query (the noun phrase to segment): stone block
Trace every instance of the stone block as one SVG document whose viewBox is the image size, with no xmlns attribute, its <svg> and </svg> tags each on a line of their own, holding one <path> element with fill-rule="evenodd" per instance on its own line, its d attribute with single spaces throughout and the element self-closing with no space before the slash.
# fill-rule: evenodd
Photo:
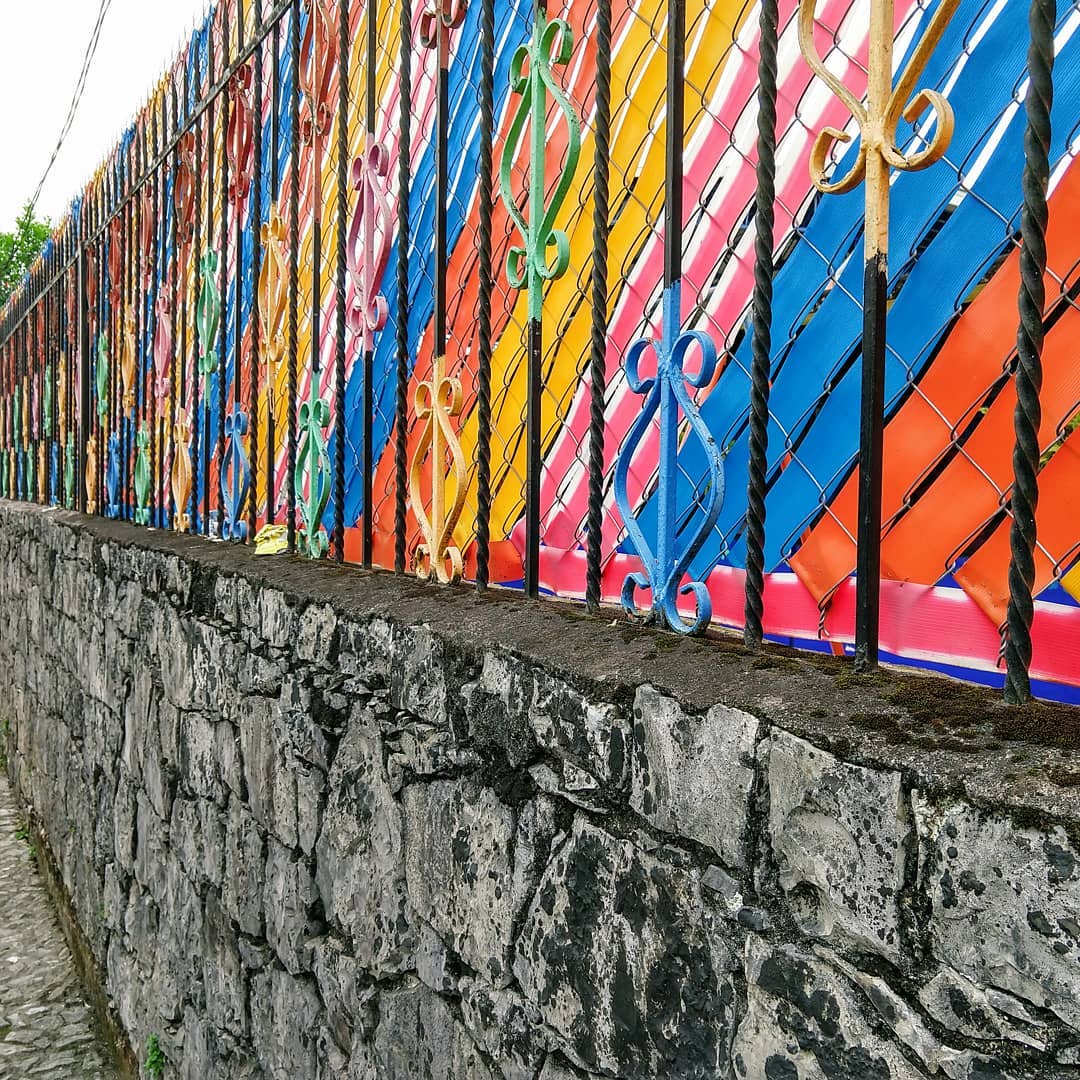
<svg viewBox="0 0 1080 1080">
<path fill-rule="evenodd" d="M 446 1002 L 413 980 L 402 988 L 380 994 L 378 1005 L 378 1025 L 371 1040 L 355 1040 L 349 1076 L 369 1077 L 390 1080 L 497 1080 L 463 1025 L 455 1018 Z"/>
<path fill-rule="evenodd" d="M 863 999 L 846 980 L 813 955 L 789 944 L 774 946 L 750 936 L 746 949 L 747 1007 L 735 1039 L 732 1057 L 736 1076 L 745 1080 L 830 1080 L 834 1078 L 879 1077 L 894 1080 L 916 1080 L 927 1075 L 913 1066 L 891 1040 L 880 1035 Z"/>
<path fill-rule="evenodd" d="M 224 873 L 222 900 L 224 909 L 237 923 L 241 931 L 253 937 L 261 937 L 264 931 L 263 900 L 265 877 L 265 838 L 254 818 L 243 804 L 234 799 L 229 806 L 225 820 Z"/>
<path fill-rule="evenodd" d="M 312 911 L 318 896 L 311 870 L 305 858 L 284 847 L 271 836 L 267 843 L 267 857 L 264 883 L 263 906 L 267 940 L 275 950 L 280 962 L 290 974 L 296 975 L 311 968 L 313 940 L 322 933 L 322 926 L 313 916 Z"/>
<path fill-rule="evenodd" d="M 760 723 L 745 712 L 715 705 L 704 717 L 687 714 L 676 700 L 645 685 L 635 695 L 630 805 L 659 830 L 696 841 L 713 849 L 728 866 L 741 870 L 747 863 L 746 838 L 754 776 L 754 752 Z"/>
<path fill-rule="evenodd" d="M 344 936 L 361 965 L 377 977 L 403 971 L 412 965 L 413 936 L 406 917 L 406 892 L 402 811 L 389 790 L 379 737 L 364 726 L 362 717 L 354 717 L 339 747 L 328 781 L 328 796 L 316 852 L 316 878 L 326 918 Z"/>
<path fill-rule="evenodd" d="M 526 1000 L 539 1011 L 545 1025 L 558 1035 L 558 1047 L 574 1064 L 590 1070 L 634 1080 L 663 1076 L 671 1079 L 726 1076 L 735 1014 L 734 972 L 737 960 L 726 939 L 732 928 L 702 892 L 697 872 L 667 864 L 578 817 L 568 838 L 550 860 L 527 913 L 517 946 L 514 971 Z"/>
<path fill-rule="evenodd" d="M 513 847 L 516 824 L 514 812 L 500 802 L 493 792 L 471 781 L 441 781 L 429 784 L 413 784 L 403 792 L 406 879 L 409 900 L 417 912 L 468 965 L 499 987 L 509 981 L 514 924 L 524 898 L 515 891 Z"/>
<path fill-rule="evenodd" d="M 802 739 L 777 731 L 766 743 L 769 791 L 769 838 L 789 904 L 804 933 L 875 952 L 897 963 L 901 955 L 899 894 L 903 885 L 911 820 L 899 773 L 847 764 Z"/>
<path fill-rule="evenodd" d="M 592 702 L 565 681 L 535 667 L 532 671 L 532 693 L 528 708 L 529 721 L 538 744 L 545 750 L 558 757 L 567 759 L 599 780 L 604 787 L 617 791 L 624 787 L 629 773 L 631 737 L 631 724 L 616 705 L 604 702 Z"/>
<path fill-rule="evenodd" d="M 252 977 L 250 996 L 250 1015 L 254 1052 L 266 1075 L 276 1080 L 297 1080 L 308 1077 L 317 1078 L 317 1049 L 323 1009 L 314 979 L 310 977 L 295 977 L 277 968 L 271 968 Z"/>
<path fill-rule="evenodd" d="M 962 803 L 939 803 L 919 797 L 915 805 L 921 844 L 920 879 L 932 906 L 929 931 L 933 953 L 938 959 L 982 986 L 1002 991 L 1040 1009 L 1049 1010 L 1074 1029 L 1080 1030 L 1080 854 L 1061 828 L 1041 829 L 1017 825 L 1003 816 L 981 812 Z"/>
</svg>

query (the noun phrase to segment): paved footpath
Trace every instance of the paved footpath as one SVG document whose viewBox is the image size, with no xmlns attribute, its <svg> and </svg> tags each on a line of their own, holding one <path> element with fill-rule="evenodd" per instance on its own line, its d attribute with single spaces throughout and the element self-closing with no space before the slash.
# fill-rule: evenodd
<svg viewBox="0 0 1080 1080">
<path fill-rule="evenodd" d="M 21 824 L 7 779 L 0 773 L 0 1080 L 114 1080 L 116 1072 L 108 1067 L 90 1018 L 70 953 L 24 839 L 16 838 Z"/>
</svg>

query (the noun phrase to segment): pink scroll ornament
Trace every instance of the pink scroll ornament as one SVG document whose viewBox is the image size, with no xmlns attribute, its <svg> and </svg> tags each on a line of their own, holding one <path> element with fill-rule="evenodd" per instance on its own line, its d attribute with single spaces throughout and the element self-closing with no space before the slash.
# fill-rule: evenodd
<svg viewBox="0 0 1080 1080">
<path fill-rule="evenodd" d="M 388 303 L 379 290 L 389 257 L 392 217 L 387 190 L 389 156 L 384 146 L 372 139 L 365 152 L 353 162 L 353 187 L 360 195 L 348 238 L 347 266 L 354 285 L 353 301 L 349 313 L 350 328 L 360 336 L 363 352 L 373 350 L 374 336 L 385 327 L 388 317 Z"/>
</svg>

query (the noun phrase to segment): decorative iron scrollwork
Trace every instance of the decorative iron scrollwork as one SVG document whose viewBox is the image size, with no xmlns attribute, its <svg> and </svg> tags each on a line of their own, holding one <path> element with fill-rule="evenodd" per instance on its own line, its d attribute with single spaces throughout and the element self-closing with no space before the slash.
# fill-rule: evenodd
<svg viewBox="0 0 1080 1080">
<path fill-rule="evenodd" d="M 229 201 L 234 205 L 243 203 L 248 197 L 253 175 L 254 161 L 254 121 L 252 97 L 252 68 L 250 63 L 245 63 L 238 68 L 230 80 L 230 108 L 227 143 L 230 166 L 228 193 Z"/>
<path fill-rule="evenodd" d="M 466 0 L 432 0 L 421 15 L 420 28 L 420 41 L 425 49 L 435 49 L 440 40 L 440 21 L 443 30 L 459 29 L 465 17 L 467 5 Z M 448 48 L 448 37 L 444 32 L 441 36 L 444 48 Z M 445 60 L 445 56 L 440 56 L 440 65 Z"/>
<path fill-rule="evenodd" d="M 183 256 L 182 265 L 186 267 L 186 256 L 194 237 L 195 223 L 195 175 L 194 166 L 196 147 L 196 139 L 193 131 L 189 131 L 180 137 L 177 146 L 177 160 L 174 183 L 173 194 L 175 239 L 182 251 Z"/>
<path fill-rule="evenodd" d="M 678 633 L 697 633 L 711 620 L 711 601 L 704 582 L 681 583 L 685 573 L 716 523 L 723 502 L 724 482 L 721 454 L 687 387 L 700 388 L 708 385 L 714 376 L 718 357 L 711 337 L 700 331 L 681 331 L 681 282 L 676 281 L 664 292 L 661 337 L 657 339 L 640 339 L 631 346 L 625 361 L 627 379 L 632 392 L 645 396 L 643 407 L 628 434 L 617 461 L 614 484 L 616 499 L 633 548 L 642 561 L 644 571 L 628 575 L 622 591 L 622 604 L 630 615 L 643 615 L 647 621 L 663 621 Z M 705 511 L 688 538 L 678 536 L 676 496 L 680 409 L 692 433 L 702 442 L 709 468 L 709 486 L 694 502 Z M 660 433 L 656 500 L 658 509 L 657 534 L 651 544 L 640 527 L 628 491 L 630 463 L 658 414 Z M 693 595 L 697 609 L 693 618 L 686 623 L 678 609 L 678 596 Z M 655 377 L 642 377 L 640 367 L 646 352 L 654 353 L 658 367 Z M 640 612 L 633 596 L 638 589 L 649 589 L 652 598 L 649 612 Z M 700 354 L 700 367 L 692 374 L 685 370 L 686 359 L 694 347 Z"/>
<path fill-rule="evenodd" d="M 121 376 L 123 396 L 122 402 L 124 413 L 130 416 L 134 414 L 136 403 L 135 385 L 136 379 L 136 342 L 135 313 L 133 307 L 129 306 L 124 315 L 121 342 Z"/>
<path fill-rule="evenodd" d="M 174 523 L 175 532 L 188 533 L 191 527 L 190 505 L 192 482 L 191 448 L 191 429 L 186 409 L 178 407 L 174 427 L 173 459 L 171 473 L 171 488 L 175 508 Z"/>
<path fill-rule="evenodd" d="M 328 552 L 329 543 L 322 521 L 329 499 L 331 479 L 330 463 L 326 447 L 325 435 L 330 419 L 329 403 L 319 395 L 317 375 L 312 386 L 312 399 L 303 403 L 300 408 L 299 425 L 302 443 L 294 476 L 297 491 L 303 493 L 299 501 L 302 520 L 298 541 L 299 551 L 310 559 L 320 559 Z"/>
<path fill-rule="evenodd" d="M 103 330 L 99 335 L 97 345 L 97 358 L 95 368 L 95 373 L 97 400 L 97 411 L 100 423 L 104 426 L 109 410 L 108 392 L 109 370 L 109 361 L 108 338 Z"/>
<path fill-rule="evenodd" d="M 424 541 L 416 550 L 413 558 L 416 574 L 423 580 L 435 579 L 445 585 L 460 581 L 463 571 L 463 559 L 460 551 L 451 541 L 464 504 L 467 475 L 464 454 L 450 420 L 461 413 L 463 398 L 461 380 L 445 375 L 445 357 L 435 357 L 430 381 L 421 383 L 416 390 L 415 405 L 417 419 L 424 424 L 423 432 L 412 461 L 410 472 L 410 498 Z M 426 512 L 423 485 L 423 464 L 430 451 L 431 513 Z M 447 480 L 453 480 L 453 498 L 447 507 Z M 447 450 L 451 456 L 451 470 L 447 477 L 445 459 Z"/>
<path fill-rule="evenodd" d="M 216 251 L 208 249 L 200 260 L 201 290 L 196 309 L 196 323 L 199 341 L 200 353 L 198 360 L 198 370 L 205 378 L 218 370 L 219 360 L 216 349 L 221 313 L 221 305 L 218 290 L 218 256 Z"/>
<path fill-rule="evenodd" d="M 288 270 L 286 256 L 286 228 L 276 211 L 262 227 L 263 257 L 259 285 L 259 302 L 262 327 L 265 338 L 265 347 L 260 354 L 270 373 L 269 383 L 271 387 L 283 363 L 287 348 L 286 322 L 288 285 Z"/>
<path fill-rule="evenodd" d="M 110 304 L 114 310 L 120 306 L 122 295 L 124 260 L 122 232 L 123 223 L 121 217 L 114 217 L 109 227 L 109 238 L 107 260 L 108 284 L 108 295 Z"/>
<path fill-rule="evenodd" d="M 837 143 L 850 143 L 852 136 L 839 128 L 825 127 L 816 137 L 810 160 L 811 178 L 818 189 L 827 194 L 851 192 L 865 177 L 872 184 L 867 199 L 879 197 L 881 184 L 888 186 L 888 168 L 904 171 L 917 171 L 939 161 L 950 145 L 955 123 L 952 106 L 939 91 L 925 89 L 915 92 L 915 87 L 961 0 L 942 0 L 898 81 L 885 100 L 871 100 L 868 108 L 828 69 L 813 40 L 813 26 L 817 0 L 799 0 L 799 46 L 808 65 L 849 110 L 859 129 L 860 141 L 858 156 L 846 174 L 837 180 L 827 180 L 828 159 Z M 893 3 L 874 4 L 879 16 L 871 30 L 869 86 L 892 86 Z M 900 118 L 914 124 L 929 108 L 933 110 L 937 120 L 932 137 L 921 150 L 906 155 L 895 144 Z"/>
<path fill-rule="evenodd" d="M 532 38 L 516 50 L 511 63 L 511 88 L 521 98 L 506 140 L 500 167 L 500 190 L 502 199 L 524 242 L 510 249 L 506 269 L 511 287 L 528 289 L 530 319 L 541 319 L 544 285 L 566 274 L 570 260 L 570 244 L 566 232 L 555 226 L 577 170 L 580 153 L 580 121 L 555 78 L 551 67 L 567 65 L 573 52 L 573 31 L 565 19 L 548 19 L 542 2 L 535 6 Z M 547 97 L 549 93 L 568 126 L 566 161 L 549 196 L 546 169 L 547 123 Z M 531 151 L 529 158 L 528 217 L 519 208 L 513 185 L 513 165 L 520 148 L 527 123 L 530 127 Z"/>
<path fill-rule="evenodd" d="M 221 497 L 225 511 L 222 524 L 222 538 L 226 540 L 245 541 L 248 536 L 248 526 L 244 518 L 245 510 L 250 488 L 251 472 L 245 442 L 249 424 L 246 412 L 238 405 L 234 405 L 225 420 L 225 435 L 228 448 L 227 466 L 221 473 Z"/>
<path fill-rule="evenodd" d="M 300 53 L 300 84 L 308 105 L 308 114 L 301 120 L 300 136 L 305 145 L 314 146 L 329 132 L 332 120 L 331 86 L 337 63 L 338 45 L 333 23 L 323 0 L 304 0 L 304 9 L 309 14 Z"/>
<path fill-rule="evenodd" d="M 170 367 L 173 349 L 172 320 L 168 297 L 163 292 L 157 299 L 155 306 L 156 315 L 153 348 L 153 355 L 156 379 L 154 389 L 155 395 L 160 405 L 165 401 L 171 386 Z"/>
<path fill-rule="evenodd" d="M 151 481 L 149 458 L 150 432 L 145 421 L 139 429 L 136 439 L 136 457 L 134 471 L 134 483 L 136 498 L 135 520 L 137 524 L 145 526 L 150 522 L 149 500 Z"/>
<path fill-rule="evenodd" d="M 351 223 L 347 251 L 347 266 L 354 285 L 354 299 L 349 314 L 350 329 L 360 338 L 362 352 L 370 352 L 373 348 L 375 335 L 385 327 L 388 317 L 388 304 L 380 289 L 390 253 L 392 215 L 388 193 L 389 155 L 384 146 L 373 141 L 353 163 L 353 189 L 360 193 L 356 210 Z"/>
<path fill-rule="evenodd" d="M 106 472 L 106 516 L 114 519 L 120 516 L 121 509 L 119 500 L 120 488 L 120 440 L 118 432 L 113 432 L 110 436 L 107 443 Z"/>
<path fill-rule="evenodd" d="M 64 475 L 63 479 L 64 495 L 64 506 L 68 509 L 72 509 L 74 505 L 75 475 L 75 443 L 73 433 L 69 431 L 66 439 L 64 457 Z"/>
<path fill-rule="evenodd" d="M 96 433 L 88 438 L 84 478 L 87 513 L 93 515 L 98 511 L 97 483 L 98 455 L 98 441 Z"/>
</svg>

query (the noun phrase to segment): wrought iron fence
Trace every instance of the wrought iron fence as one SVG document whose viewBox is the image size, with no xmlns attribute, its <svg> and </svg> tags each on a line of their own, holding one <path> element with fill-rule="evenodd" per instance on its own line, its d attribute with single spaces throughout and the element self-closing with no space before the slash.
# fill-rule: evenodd
<svg viewBox="0 0 1080 1080">
<path fill-rule="evenodd" d="M 1038 0 L 655 0 L 221 0 L 81 196 L 0 322 L 1 494 L 265 548 L 279 535 L 287 550 L 450 581 L 613 604 L 683 633 L 726 624 L 755 647 L 767 636 L 876 663 L 878 654 L 1006 684 L 1012 701 L 1037 692 L 1075 700 L 1080 682 L 1080 442 L 1078 168 L 1072 167 L 1080 103 L 1080 8 Z"/>
</svg>

